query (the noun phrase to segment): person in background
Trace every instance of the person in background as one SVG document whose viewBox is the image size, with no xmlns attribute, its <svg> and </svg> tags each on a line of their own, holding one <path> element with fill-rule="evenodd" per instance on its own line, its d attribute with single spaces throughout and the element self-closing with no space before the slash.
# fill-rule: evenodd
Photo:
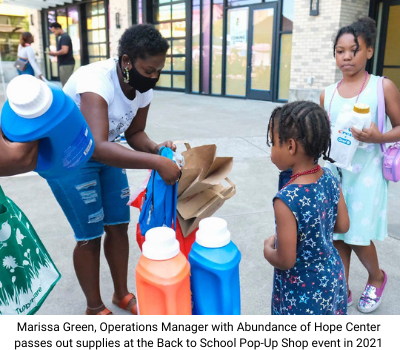
<svg viewBox="0 0 400 350">
<path fill-rule="evenodd" d="M 34 41 L 33 35 L 29 32 L 25 32 L 21 34 L 20 43 L 18 47 L 18 58 L 24 61 L 27 61 L 27 65 L 24 71 L 17 69 L 19 75 L 28 74 L 33 76 L 37 75 L 42 80 L 42 75 L 41 71 L 38 66 L 35 58 L 35 54 L 31 45 Z"/>
<path fill-rule="evenodd" d="M 73 52 L 72 41 L 70 37 L 62 28 L 60 24 L 55 22 L 55 23 L 50 24 L 50 29 L 53 34 L 55 34 L 58 39 L 57 42 L 57 51 L 50 51 L 46 53 L 51 56 L 56 56 L 58 62 L 60 81 L 63 87 L 69 78 L 73 74 L 75 64 L 75 60 L 73 56 Z"/>
</svg>

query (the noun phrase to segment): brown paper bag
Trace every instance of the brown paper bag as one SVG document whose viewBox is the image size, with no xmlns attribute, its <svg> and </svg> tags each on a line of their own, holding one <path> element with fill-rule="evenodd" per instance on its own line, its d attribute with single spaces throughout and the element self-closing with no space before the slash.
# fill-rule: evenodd
<svg viewBox="0 0 400 350">
<path fill-rule="evenodd" d="M 229 178 L 225 178 L 229 185 L 228 187 L 225 187 L 220 183 L 192 196 L 184 198 L 178 198 L 177 215 L 182 231 L 184 237 L 187 237 L 191 232 L 197 228 L 201 219 L 212 216 L 224 203 L 228 199 L 234 196 L 236 192 L 236 188 L 234 183 Z"/>
<path fill-rule="evenodd" d="M 192 148 L 191 149 L 189 144 L 185 143 L 188 150 L 182 153 L 185 159 L 185 165 L 182 169 L 182 175 L 178 187 L 178 198 L 186 198 L 202 192 L 219 184 L 221 180 L 225 179 L 229 174 L 233 165 L 233 157 L 216 157 L 216 145 L 208 145 Z"/>
</svg>

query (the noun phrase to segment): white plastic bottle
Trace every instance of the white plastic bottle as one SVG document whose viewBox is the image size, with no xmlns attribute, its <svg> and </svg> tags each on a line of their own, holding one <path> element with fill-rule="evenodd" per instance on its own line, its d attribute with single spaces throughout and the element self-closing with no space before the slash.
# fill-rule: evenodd
<svg viewBox="0 0 400 350">
<path fill-rule="evenodd" d="M 364 122 L 362 129 L 366 129 L 370 128 L 372 121 L 372 119 L 369 105 L 362 103 L 358 103 L 354 105 L 353 110 L 353 114 L 358 116 L 356 117 L 361 118 L 362 118 Z M 367 148 L 368 144 L 368 143 L 363 142 L 359 142 L 359 146 L 358 147 L 363 149 Z"/>
</svg>

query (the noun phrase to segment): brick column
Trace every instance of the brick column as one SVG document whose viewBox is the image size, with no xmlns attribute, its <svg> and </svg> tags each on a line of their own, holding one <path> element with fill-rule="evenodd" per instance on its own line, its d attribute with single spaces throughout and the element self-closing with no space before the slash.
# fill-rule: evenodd
<svg viewBox="0 0 400 350">
<path fill-rule="evenodd" d="M 120 38 L 124 32 L 128 27 L 132 25 L 132 20 L 131 15 L 132 11 L 131 6 L 131 0 L 112 0 L 109 2 L 110 28 L 109 32 L 110 48 L 110 57 L 116 57 L 118 52 L 118 43 Z M 119 13 L 119 18 L 120 28 L 116 28 L 116 13 Z"/>
<path fill-rule="evenodd" d="M 29 31 L 33 35 L 34 39 L 34 44 L 33 42 L 32 47 L 35 53 L 37 63 L 41 70 L 43 75 L 45 75 L 44 53 L 43 42 L 43 38 L 41 18 L 41 11 L 34 9 L 29 9 L 28 19 L 29 25 Z M 31 17 L 32 16 L 33 23 L 32 25 Z"/>
</svg>

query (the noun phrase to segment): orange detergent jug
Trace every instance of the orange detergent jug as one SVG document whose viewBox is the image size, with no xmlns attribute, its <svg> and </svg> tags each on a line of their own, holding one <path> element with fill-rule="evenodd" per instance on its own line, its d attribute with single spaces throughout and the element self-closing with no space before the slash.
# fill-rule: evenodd
<svg viewBox="0 0 400 350">
<path fill-rule="evenodd" d="M 149 230 L 146 234 L 141 257 L 136 268 L 136 280 L 138 307 L 138 313 L 141 315 L 191 315 L 190 269 L 189 263 L 183 254 L 180 252 L 179 243 L 176 239 L 175 231 L 170 228 L 164 227 L 158 227 Z"/>
</svg>

